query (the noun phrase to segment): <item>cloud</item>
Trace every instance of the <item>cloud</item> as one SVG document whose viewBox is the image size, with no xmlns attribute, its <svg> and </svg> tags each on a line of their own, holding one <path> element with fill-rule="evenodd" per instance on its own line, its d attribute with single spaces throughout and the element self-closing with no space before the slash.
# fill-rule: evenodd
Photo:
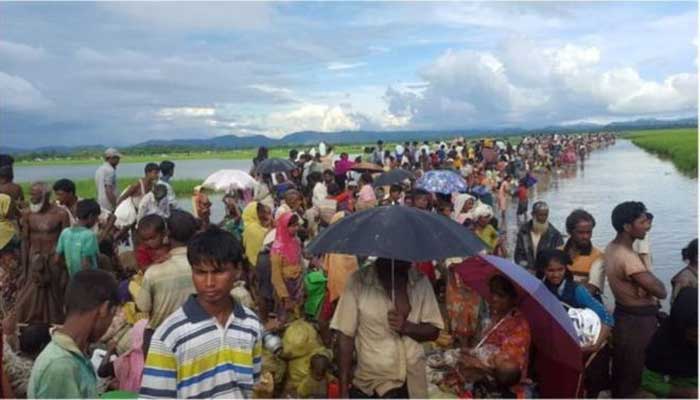
<svg viewBox="0 0 700 400">
<path fill-rule="evenodd" d="M 697 111 L 697 14 L 693 4 L 675 3 L 643 8 L 631 3 L 435 2 L 371 3 L 238 2 L 224 3 L 78 3 L 57 7 L 49 4 L 20 2 L 3 5 L 3 34 L 0 43 L 0 126 L 8 145 L 33 145 L 46 131 L 61 133 L 64 143 L 133 143 L 148 138 L 181 138 L 227 134 L 261 134 L 278 136 L 298 130 L 411 129 L 504 125 L 533 127 L 595 117 L 600 120 L 687 115 Z"/>
<path fill-rule="evenodd" d="M 327 69 L 332 71 L 345 70 L 357 68 L 365 66 L 366 64 L 365 62 L 349 63 L 336 62 L 332 62 L 327 64 Z"/>
<path fill-rule="evenodd" d="M 35 62 L 40 60 L 47 54 L 43 48 L 36 48 L 25 44 L 8 41 L 0 40 L 0 58 L 10 59 L 15 61 L 26 62 Z"/>
<path fill-rule="evenodd" d="M 211 107 L 177 107 L 173 108 L 164 108 L 160 109 L 157 113 L 158 116 L 166 119 L 187 118 L 194 118 L 211 117 L 216 114 L 216 109 Z"/>
<path fill-rule="evenodd" d="M 0 102 L 3 108 L 13 111 L 38 111 L 50 106 L 52 104 L 50 100 L 45 97 L 35 86 L 21 77 L 10 75 L 0 71 L 0 91 L 2 95 Z"/>
<path fill-rule="evenodd" d="M 263 29 L 270 26 L 275 13 L 270 4 L 261 2 L 239 2 L 227 3 L 215 2 L 211 3 L 203 2 L 142 3 L 136 2 L 101 3 L 101 5 L 108 10 L 147 26 L 170 30 L 254 30 Z"/>
<path fill-rule="evenodd" d="M 537 125 L 559 123 L 589 116 L 603 116 L 620 117 L 644 115 L 665 115 L 669 113 L 685 113 L 697 109 L 697 95 L 698 79 L 696 73 L 671 74 L 660 81 L 645 79 L 632 67 L 617 68 L 608 70 L 600 69 L 600 63 L 603 56 L 597 48 L 569 43 L 557 48 L 536 46 L 532 41 L 519 39 L 507 44 L 495 52 L 484 52 L 469 50 L 447 50 L 419 73 L 428 86 L 420 92 L 410 92 L 389 87 L 384 96 L 388 113 L 398 118 L 410 118 L 409 125 L 415 127 L 463 127 L 471 125 Z"/>
</svg>

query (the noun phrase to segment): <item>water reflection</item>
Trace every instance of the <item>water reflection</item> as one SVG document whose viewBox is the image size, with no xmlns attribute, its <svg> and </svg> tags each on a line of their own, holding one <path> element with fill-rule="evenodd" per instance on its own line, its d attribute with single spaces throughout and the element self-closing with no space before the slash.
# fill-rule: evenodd
<svg viewBox="0 0 700 400">
<path fill-rule="evenodd" d="M 618 140 L 617 145 L 592 153 L 582 167 L 562 170 L 547 176 L 538 176 L 539 181 L 532 191 L 530 204 L 541 199 L 550 205 L 550 222 L 565 235 L 565 220 L 569 213 L 577 208 L 584 208 L 597 219 L 592 242 L 602 250 L 615 235 L 610 218 L 612 210 L 619 203 L 630 200 L 642 201 L 655 216 L 650 236 L 654 270 L 658 277 L 670 288 L 670 278 L 684 266 L 680 254 L 681 249 L 691 240 L 697 236 L 697 179 L 688 178 L 677 171 L 669 161 L 662 160 L 645 152 L 626 140 Z M 512 255 L 517 230 L 514 207 L 510 207 L 507 216 L 507 226 L 509 249 Z"/>
</svg>

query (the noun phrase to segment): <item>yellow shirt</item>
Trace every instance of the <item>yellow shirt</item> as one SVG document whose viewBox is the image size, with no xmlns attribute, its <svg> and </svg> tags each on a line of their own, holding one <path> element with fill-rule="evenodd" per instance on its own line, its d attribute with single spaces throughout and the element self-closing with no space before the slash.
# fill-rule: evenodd
<svg viewBox="0 0 700 400">
<path fill-rule="evenodd" d="M 368 395 L 373 395 L 375 391 L 381 396 L 390 390 L 401 387 L 407 382 L 410 398 L 428 398 L 426 371 L 423 348 L 421 344 L 407 336 L 399 336 L 390 328 L 387 317 L 388 312 L 394 308 L 390 298 L 380 283 L 374 265 L 357 271 L 349 278 L 344 292 L 339 301 L 330 327 L 354 338 L 357 357 L 357 365 L 353 375 L 353 385 Z M 432 286 L 427 278 L 412 267 L 409 271 L 408 295 L 411 307 L 407 320 L 413 323 L 427 323 L 441 330 L 445 328 Z"/>
</svg>

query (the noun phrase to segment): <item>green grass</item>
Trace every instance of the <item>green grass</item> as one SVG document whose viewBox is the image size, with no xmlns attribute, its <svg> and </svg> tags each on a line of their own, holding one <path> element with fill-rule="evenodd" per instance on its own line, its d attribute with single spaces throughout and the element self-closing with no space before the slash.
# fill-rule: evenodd
<svg viewBox="0 0 700 400">
<path fill-rule="evenodd" d="M 178 197 L 187 197 L 191 195 L 194 187 L 201 184 L 203 180 L 195 179 L 171 180 L 171 185 L 177 196 Z M 94 179 L 75 180 L 77 196 L 84 198 L 96 198 L 96 187 Z M 139 178 L 132 177 L 118 178 L 118 185 L 120 192 L 132 184 L 136 182 Z M 27 182 L 18 183 L 23 189 L 25 196 L 28 196 L 31 183 Z M 46 182 L 52 186 L 54 182 Z"/>
<path fill-rule="evenodd" d="M 697 129 L 692 128 L 688 129 L 678 129 L 639 131 L 630 132 L 623 135 L 623 137 L 630 139 L 634 144 L 651 153 L 658 155 L 663 158 L 670 159 L 677 169 L 686 175 L 697 176 L 698 168 L 698 133 Z"/>
<path fill-rule="evenodd" d="M 152 154 L 130 154 L 125 150 L 121 162 L 123 163 L 138 163 L 157 162 L 165 160 L 177 161 L 188 160 L 217 159 L 244 160 L 252 160 L 257 154 L 257 149 L 241 149 L 239 150 L 213 151 L 179 152 L 172 152 L 168 153 L 156 152 Z M 76 156 L 60 156 L 51 158 L 35 159 L 20 159 L 14 165 L 21 166 L 58 165 L 100 165 L 103 161 L 98 154 L 85 154 Z M 364 145 L 337 145 L 333 147 L 336 154 L 346 152 L 351 154 L 356 153 L 361 153 Z M 269 148 L 269 157 L 278 158 L 287 158 L 292 147 Z M 297 149 L 304 150 L 309 146 L 298 146 Z"/>
<path fill-rule="evenodd" d="M 122 163 L 138 163 L 157 162 L 165 160 L 177 161 L 188 160 L 222 159 L 227 160 L 252 160 L 257 154 L 257 149 L 249 149 L 204 151 L 181 151 L 165 153 L 155 150 L 147 153 L 129 154 L 128 149 L 123 152 Z M 76 155 L 39 158 L 30 158 L 26 155 L 19 157 L 15 163 L 16 166 L 76 165 L 100 165 L 103 161 L 100 153 L 82 153 Z M 345 152 L 351 154 L 361 154 L 365 146 L 375 146 L 376 142 L 366 144 L 339 144 L 333 145 L 335 154 L 339 154 Z M 292 147 L 303 152 L 313 147 L 309 145 L 292 146 L 269 148 L 269 158 L 287 158 Z M 521 137 L 515 136 L 499 137 L 499 139 L 508 139 L 514 144 L 518 144 Z M 393 150 L 398 142 L 387 142 L 384 149 Z M 477 136 L 468 140 L 479 140 Z"/>
</svg>

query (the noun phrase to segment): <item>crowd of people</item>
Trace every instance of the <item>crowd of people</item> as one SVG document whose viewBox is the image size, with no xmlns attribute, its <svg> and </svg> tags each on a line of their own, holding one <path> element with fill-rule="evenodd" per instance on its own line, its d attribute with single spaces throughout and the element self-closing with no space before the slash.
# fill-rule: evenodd
<svg viewBox="0 0 700 400">
<path fill-rule="evenodd" d="M 309 254 L 308 243 L 347 216 L 376 207 L 411 207 L 444 216 L 482 240 L 485 254 L 508 258 L 541 281 L 575 320 L 587 309 L 600 321 L 600 334 L 582 346 L 580 386 L 571 397 L 697 397 L 697 238 L 681 251 L 686 265 L 671 281 L 672 293 L 655 275 L 646 237 L 654 218 L 641 201 L 619 203 L 609 217 L 617 234 L 603 250 L 591 242 L 597 219 L 583 208 L 570 211 L 563 235 L 549 220 L 550 204 L 530 200 L 538 178 L 584 163 L 590 153 L 616 143 L 613 134 L 529 136 L 514 144 L 505 140 L 459 138 L 446 142 L 409 142 L 390 146 L 380 141 L 359 155 L 337 154 L 325 143 L 306 151 L 291 150 L 284 168 L 260 174 L 269 152 L 260 147 L 250 172 L 256 181 L 252 189 L 227 191 L 222 198 L 225 214 L 221 221 L 212 221 L 210 193 L 203 187 L 195 187 L 190 213 L 176 197 L 170 182 L 175 174 L 174 162 L 146 163 L 143 177 L 120 193 L 116 182 L 121 153 L 110 147 L 95 174 L 95 199 L 79 199 L 73 181 L 33 182 L 26 201 L 20 186 L 13 182 L 13 159 L 0 154 L 0 311 L 2 315 L 2 394 L 7 397 L 50 398 L 94 398 L 100 396 L 178 397 L 423 398 L 434 396 L 539 397 L 532 323 L 520 309 L 518 284 L 500 273 L 488 278 L 489 297 L 465 285 L 453 267 L 471 258 L 411 262 L 345 254 Z M 424 188 L 416 182 L 434 171 L 452 171 L 466 186 L 455 193 Z M 451 358 L 449 373 L 431 373 L 429 349 L 446 350 L 440 360 Z M 612 293 L 615 309 L 607 308 L 601 300 L 607 286 Z M 670 296 L 670 315 L 660 312 L 660 302 Z M 516 237 L 508 238 L 507 224 L 517 223 Z M 516 208 L 516 222 L 506 219 L 510 208 Z"/>
</svg>

